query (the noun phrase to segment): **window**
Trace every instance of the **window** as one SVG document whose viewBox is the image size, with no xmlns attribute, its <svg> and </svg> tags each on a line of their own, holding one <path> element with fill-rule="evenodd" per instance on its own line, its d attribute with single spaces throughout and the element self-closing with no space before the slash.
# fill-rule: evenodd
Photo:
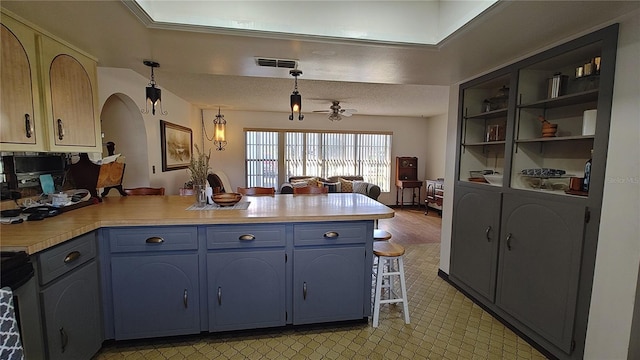
<svg viewBox="0 0 640 360">
<path fill-rule="evenodd" d="M 276 187 L 290 177 L 303 175 L 316 176 L 325 178 L 338 175 L 353 175 L 362 176 L 364 180 L 379 185 L 382 191 L 389 191 L 391 171 L 391 133 L 359 133 L 275 130 L 246 130 L 246 164 L 247 186 L 265 186 Z"/>
</svg>

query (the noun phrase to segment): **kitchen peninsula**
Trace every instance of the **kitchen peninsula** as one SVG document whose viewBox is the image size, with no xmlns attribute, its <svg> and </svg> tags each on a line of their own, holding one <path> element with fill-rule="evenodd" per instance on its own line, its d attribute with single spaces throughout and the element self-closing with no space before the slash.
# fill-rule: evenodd
<svg viewBox="0 0 640 360">
<path fill-rule="evenodd" d="M 50 358 L 66 358 L 71 354 L 92 356 L 105 339 L 120 340 L 350 320 L 361 320 L 370 316 L 372 248 L 374 220 L 394 217 L 393 210 L 361 194 L 338 193 L 323 195 L 286 195 L 246 197 L 241 200 L 249 203 L 247 210 L 185 210 L 193 204 L 193 197 L 154 196 L 106 197 L 102 203 L 71 211 L 42 221 L 2 226 L 2 250 L 24 250 L 31 255 L 39 278 L 45 348 Z M 76 324 L 59 324 L 70 320 L 58 314 L 68 290 L 49 291 L 56 286 L 73 288 L 75 283 L 78 295 L 72 297 L 65 311 L 74 314 L 70 318 L 87 319 L 77 314 L 80 308 L 98 311 L 97 322 L 75 320 Z M 85 277 L 72 282 L 68 278 L 82 273 Z M 78 298 L 84 298 L 91 306 L 79 303 Z M 93 348 L 81 348 L 87 343 L 94 344 Z M 93 341 L 84 340 L 93 333 Z M 48 300 L 56 306 L 47 307 Z"/>
</svg>

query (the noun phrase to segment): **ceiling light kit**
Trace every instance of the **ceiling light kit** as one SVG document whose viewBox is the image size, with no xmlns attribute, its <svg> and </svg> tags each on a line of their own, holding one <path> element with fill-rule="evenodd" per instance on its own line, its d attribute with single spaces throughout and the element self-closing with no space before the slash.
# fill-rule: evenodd
<svg viewBox="0 0 640 360">
<path fill-rule="evenodd" d="M 304 119 L 304 115 L 301 112 L 301 96 L 298 91 L 297 84 L 297 77 L 302 75 L 302 71 L 297 69 L 290 70 L 290 74 L 294 77 L 295 81 L 294 90 L 290 97 L 291 115 L 289 116 L 289 120 L 294 120 L 294 114 L 297 113 L 298 115 L 298 120 L 302 121 Z"/>
<path fill-rule="evenodd" d="M 333 100 L 329 110 L 317 110 L 313 112 L 320 113 L 325 113 L 329 114 L 328 119 L 332 121 L 341 121 L 343 116 L 348 117 L 352 116 L 358 110 L 352 109 L 345 109 L 341 108 L 339 100 Z"/>
<path fill-rule="evenodd" d="M 169 113 L 162 110 L 161 97 L 161 89 L 157 88 L 154 76 L 154 68 L 160 67 L 159 63 L 150 60 L 146 60 L 142 62 L 151 68 L 151 75 L 150 82 L 146 88 L 146 102 L 145 109 L 140 111 L 144 114 L 149 114 L 148 105 L 151 104 L 152 115 L 155 115 L 156 110 L 156 106 L 159 106 L 160 114 L 165 115 Z"/>
<path fill-rule="evenodd" d="M 221 151 L 226 150 L 223 148 L 227 145 L 226 136 L 226 125 L 227 121 L 224 119 L 224 115 L 222 115 L 219 107 L 218 112 L 213 121 L 214 127 L 214 134 L 212 138 L 209 138 L 204 125 L 204 114 L 202 120 L 203 130 L 206 137 L 208 141 L 212 141 L 214 146 L 217 151 Z"/>
</svg>

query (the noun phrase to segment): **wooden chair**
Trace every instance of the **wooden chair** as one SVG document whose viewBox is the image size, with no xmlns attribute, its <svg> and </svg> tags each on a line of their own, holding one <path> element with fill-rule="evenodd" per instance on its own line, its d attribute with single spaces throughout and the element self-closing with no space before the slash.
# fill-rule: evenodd
<svg viewBox="0 0 640 360">
<path fill-rule="evenodd" d="M 312 186 L 307 186 L 303 187 L 294 187 L 293 190 L 293 194 L 327 194 L 328 192 L 328 188 L 323 186 L 324 187 Z"/>
<path fill-rule="evenodd" d="M 275 195 L 275 188 L 271 187 L 248 187 L 250 188 L 237 187 L 237 192 L 244 195 Z"/>
<path fill-rule="evenodd" d="M 124 192 L 128 195 L 164 195 L 165 191 L 164 187 L 157 188 L 145 187 L 138 187 L 140 188 L 136 188 L 124 189 Z"/>
</svg>

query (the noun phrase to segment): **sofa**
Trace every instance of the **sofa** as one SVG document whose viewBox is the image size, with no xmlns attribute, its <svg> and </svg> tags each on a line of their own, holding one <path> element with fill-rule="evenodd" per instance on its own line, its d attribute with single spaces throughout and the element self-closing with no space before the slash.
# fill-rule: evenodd
<svg viewBox="0 0 640 360">
<path fill-rule="evenodd" d="M 359 176 L 333 176 L 325 179 L 325 178 L 305 176 L 293 176 L 295 177 L 290 177 L 288 183 L 283 183 L 280 187 L 279 193 L 284 194 L 293 194 L 293 188 L 297 186 L 324 186 L 329 188 L 329 192 L 359 192 L 375 200 L 377 200 L 381 192 L 380 186 L 363 181 L 363 177 Z"/>
</svg>

